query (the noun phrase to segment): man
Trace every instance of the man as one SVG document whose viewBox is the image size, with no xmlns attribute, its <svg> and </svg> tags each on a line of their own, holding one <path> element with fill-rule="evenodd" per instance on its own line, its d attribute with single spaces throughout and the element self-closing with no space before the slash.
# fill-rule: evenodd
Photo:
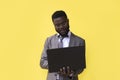
<svg viewBox="0 0 120 80">
<path fill-rule="evenodd" d="M 56 31 L 58 33 L 53 35 L 52 36 L 47 38 L 45 43 L 43 53 L 42 51 L 42 56 L 40 62 L 40 66 L 44 69 L 48 69 L 47 52 L 46 54 L 47 50 L 48 49 L 59 48 L 63 47 L 61 48 L 68 47 L 81 46 L 85 46 L 85 40 L 77 36 L 70 31 L 69 26 L 70 28 L 69 23 L 69 19 L 67 17 L 66 13 L 64 11 L 60 10 L 61 11 L 57 11 L 53 13 L 52 18 L 53 23 Z M 47 80 L 78 80 L 78 74 L 82 72 L 83 70 L 84 69 L 78 70 L 80 71 L 75 72 L 72 70 L 71 70 L 69 66 L 66 66 L 62 68 L 61 67 L 60 71 L 52 73 L 48 73 Z M 60 44 L 61 42 L 62 44 L 62 45 Z"/>
</svg>

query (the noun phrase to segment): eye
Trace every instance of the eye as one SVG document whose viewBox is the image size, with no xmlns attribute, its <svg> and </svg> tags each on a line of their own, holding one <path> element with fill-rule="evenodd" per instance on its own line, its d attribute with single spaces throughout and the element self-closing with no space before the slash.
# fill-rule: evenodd
<svg viewBox="0 0 120 80">
<path fill-rule="evenodd" d="M 59 24 L 55 24 L 56 27 L 59 27 L 61 25 Z"/>
<path fill-rule="evenodd" d="M 68 21 L 65 21 L 59 24 L 55 24 L 56 27 L 65 26 L 67 22 Z"/>
<path fill-rule="evenodd" d="M 64 25 L 66 24 L 66 21 L 65 21 L 61 24 Z"/>
</svg>

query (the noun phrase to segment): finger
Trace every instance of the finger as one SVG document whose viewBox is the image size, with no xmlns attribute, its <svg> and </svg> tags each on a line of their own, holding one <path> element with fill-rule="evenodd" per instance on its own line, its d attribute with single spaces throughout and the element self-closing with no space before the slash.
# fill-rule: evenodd
<svg viewBox="0 0 120 80">
<path fill-rule="evenodd" d="M 60 72 L 61 74 L 63 70 L 61 69 L 63 68 L 60 68 Z"/>
<path fill-rule="evenodd" d="M 61 75 L 64 73 L 62 73 L 62 69 L 61 67 L 58 73 Z"/>
<path fill-rule="evenodd" d="M 72 70 L 71 69 L 70 76 L 74 76 L 74 73 L 76 73 Z"/>
<path fill-rule="evenodd" d="M 67 66 L 67 73 L 69 76 L 70 72 L 70 68 L 71 67 Z"/>
<path fill-rule="evenodd" d="M 74 71 L 72 69 L 70 73 L 74 74 Z"/>
<path fill-rule="evenodd" d="M 65 67 L 63 67 L 63 74 L 66 74 Z"/>
<path fill-rule="evenodd" d="M 62 68 L 60 68 L 60 72 L 62 72 Z"/>
<path fill-rule="evenodd" d="M 71 70 L 69 76 L 68 76 L 71 80 L 74 76 L 74 72 L 75 71 Z"/>
</svg>

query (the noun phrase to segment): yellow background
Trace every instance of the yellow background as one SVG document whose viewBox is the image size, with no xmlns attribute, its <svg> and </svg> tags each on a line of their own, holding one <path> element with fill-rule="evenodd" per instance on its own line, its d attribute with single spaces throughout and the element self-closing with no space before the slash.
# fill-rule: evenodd
<svg viewBox="0 0 120 80">
<path fill-rule="evenodd" d="M 70 22 L 70 27 L 71 31 L 78 35 L 82 37 L 86 40 L 86 57 L 87 67 L 81 75 L 79 75 L 80 80 L 120 80 L 120 46 L 119 48 L 120 42 L 120 0 L 66 0 L 0 0 L 0 80 L 45 80 L 46 76 L 47 70 L 41 69 L 39 65 L 39 62 L 45 39 L 49 36 L 55 33 L 54 27 L 51 20 L 51 15 L 54 11 L 59 10 L 65 10 L 68 15 Z"/>
</svg>

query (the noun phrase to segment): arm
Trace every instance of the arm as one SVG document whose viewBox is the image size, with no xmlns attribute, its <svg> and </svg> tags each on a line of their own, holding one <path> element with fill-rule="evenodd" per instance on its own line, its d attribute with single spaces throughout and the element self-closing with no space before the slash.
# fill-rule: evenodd
<svg viewBox="0 0 120 80">
<path fill-rule="evenodd" d="M 78 74 L 79 74 L 83 72 L 84 70 L 84 68 L 79 70 L 75 73 Z M 81 46 L 85 46 L 85 41 L 84 39 L 79 45 Z M 85 48 L 86 48 L 87 47 L 85 47 Z M 86 63 L 85 64 L 86 66 Z"/>
<path fill-rule="evenodd" d="M 45 42 L 43 51 L 41 57 L 40 64 L 41 68 L 46 69 L 48 69 L 48 65 L 47 54 L 47 49 L 49 48 L 48 45 L 49 45 L 48 38 L 47 38 Z"/>
</svg>

